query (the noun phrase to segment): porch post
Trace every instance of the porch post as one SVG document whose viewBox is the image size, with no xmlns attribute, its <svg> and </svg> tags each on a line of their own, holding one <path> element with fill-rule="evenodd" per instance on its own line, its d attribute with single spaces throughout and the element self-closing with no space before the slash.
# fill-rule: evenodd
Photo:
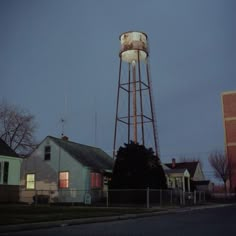
<svg viewBox="0 0 236 236">
<path fill-rule="evenodd" d="M 182 180 L 183 192 L 185 192 L 185 177 L 183 175 Z"/>
<path fill-rule="evenodd" d="M 191 192 L 190 185 L 190 177 L 188 177 L 188 192 Z"/>
<path fill-rule="evenodd" d="M 185 205 L 185 178 L 183 175 L 182 180 L 183 184 L 182 182 L 183 188 L 183 205 Z"/>
</svg>

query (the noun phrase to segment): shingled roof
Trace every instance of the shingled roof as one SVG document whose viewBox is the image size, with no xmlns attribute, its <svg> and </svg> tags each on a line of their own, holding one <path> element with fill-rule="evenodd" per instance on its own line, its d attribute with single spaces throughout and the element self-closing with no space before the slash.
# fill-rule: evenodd
<svg viewBox="0 0 236 236">
<path fill-rule="evenodd" d="M 194 181 L 195 185 L 209 185 L 211 183 L 210 180 L 204 180 L 200 181 Z"/>
<path fill-rule="evenodd" d="M 164 164 L 168 167 L 172 169 L 187 169 L 189 171 L 190 175 L 190 177 L 193 177 L 195 173 L 197 166 L 199 162 L 198 161 L 195 161 L 191 162 L 185 162 L 175 163 L 175 165 L 173 168 L 172 163 L 170 163 Z"/>
<path fill-rule="evenodd" d="M 83 165 L 96 170 L 112 170 L 113 164 L 113 160 L 109 155 L 99 148 L 85 145 L 77 143 L 62 139 L 56 138 L 51 136 L 47 136 L 51 139 L 68 153 L 76 160 L 78 161 Z"/>
<path fill-rule="evenodd" d="M 19 157 L 16 152 L 9 147 L 5 142 L 6 141 L 3 141 L 0 137 L 0 155 L 5 156 L 15 157 Z"/>
</svg>

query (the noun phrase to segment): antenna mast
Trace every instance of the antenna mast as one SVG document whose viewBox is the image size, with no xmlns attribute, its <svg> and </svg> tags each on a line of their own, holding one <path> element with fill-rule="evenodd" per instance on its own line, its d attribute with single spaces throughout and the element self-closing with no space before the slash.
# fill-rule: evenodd
<svg viewBox="0 0 236 236">
<path fill-rule="evenodd" d="M 64 135 L 64 131 L 65 119 L 63 118 L 60 119 L 61 125 L 61 137 L 65 136 Z"/>
</svg>

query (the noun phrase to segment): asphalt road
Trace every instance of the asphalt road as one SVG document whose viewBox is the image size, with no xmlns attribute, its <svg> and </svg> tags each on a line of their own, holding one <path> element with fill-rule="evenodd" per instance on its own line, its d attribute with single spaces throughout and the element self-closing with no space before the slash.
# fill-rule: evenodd
<svg viewBox="0 0 236 236">
<path fill-rule="evenodd" d="M 123 235 L 154 235 L 177 236 L 181 235 L 194 236 L 202 236 L 206 235 L 209 236 L 236 235 L 236 206 L 228 206 L 225 207 L 209 209 L 205 209 L 174 213 L 150 217 L 116 221 L 99 223 L 69 226 L 65 226 L 54 228 L 45 229 L 30 231 L 6 233 L 0 235 L 22 235 L 26 236 L 31 235 L 37 236 L 41 235 L 45 236 L 47 235 L 54 236 L 62 235 L 69 236 L 74 235 L 78 236 L 87 235 L 110 235 L 114 236 Z"/>
</svg>

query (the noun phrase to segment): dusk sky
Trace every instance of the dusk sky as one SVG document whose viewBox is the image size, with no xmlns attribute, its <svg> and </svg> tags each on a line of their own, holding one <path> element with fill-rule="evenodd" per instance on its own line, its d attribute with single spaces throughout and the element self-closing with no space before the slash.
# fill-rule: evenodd
<svg viewBox="0 0 236 236">
<path fill-rule="evenodd" d="M 116 97 L 118 81 L 120 38 L 121 33 L 132 30 L 145 32 L 148 36 L 150 51 L 150 67 L 157 121 L 161 162 L 170 162 L 173 157 L 177 158 L 183 156 L 199 158 L 203 161 L 206 178 L 213 178 L 212 170 L 208 166 L 207 159 L 210 152 L 216 150 L 224 151 L 224 134 L 221 103 L 221 92 L 236 90 L 236 0 L 150 0 L 144 1 L 122 0 L 118 1 L 106 0 L 0 0 L 0 93 L 1 99 L 26 109 L 35 116 L 38 126 L 36 137 L 39 143 L 48 135 L 60 137 L 62 130 L 61 118 L 65 119 L 64 134 L 68 136 L 71 141 L 99 147 L 108 153 L 112 154 L 114 130 Z"/>
</svg>

